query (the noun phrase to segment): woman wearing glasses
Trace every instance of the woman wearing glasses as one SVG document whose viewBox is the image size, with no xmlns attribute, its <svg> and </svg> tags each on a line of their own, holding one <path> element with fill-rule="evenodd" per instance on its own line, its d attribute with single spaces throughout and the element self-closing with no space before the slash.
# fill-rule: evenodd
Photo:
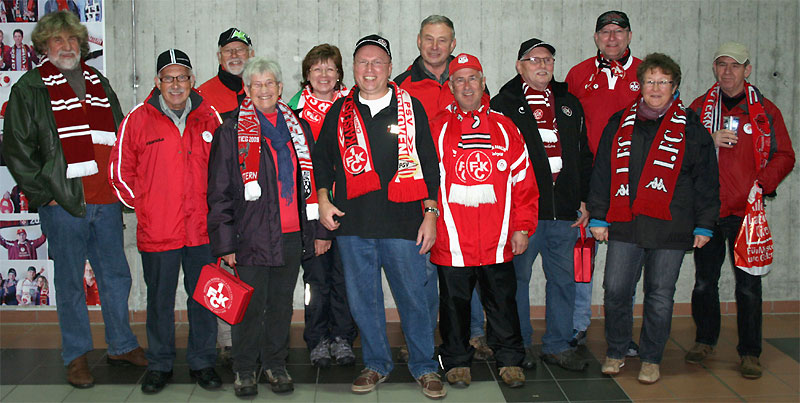
<svg viewBox="0 0 800 403">
<path fill-rule="evenodd" d="M 647 56 L 637 69 L 637 77 L 641 85 L 641 96 L 626 108 L 612 116 L 601 137 L 592 176 L 588 206 L 591 218 L 590 227 L 595 239 L 608 242 L 604 281 L 605 297 L 605 332 L 608 345 L 606 358 L 601 370 L 605 374 L 617 374 L 623 366 L 628 344 L 631 339 L 632 309 L 630 302 L 640 275 L 644 277 L 644 308 L 640 344 L 641 369 L 638 378 L 641 383 L 652 384 L 660 378 L 659 368 L 664 348 L 670 332 L 675 286 L 685 251 L 695 247 L 702 247 L 710 239 L 719 208 L 718 168 L 713 144 L 697 115 L 683 105 L 678 90 L 681 79 L 681 70 L 677 63 L 664 54 L 654 53 Z"/>
</svg>

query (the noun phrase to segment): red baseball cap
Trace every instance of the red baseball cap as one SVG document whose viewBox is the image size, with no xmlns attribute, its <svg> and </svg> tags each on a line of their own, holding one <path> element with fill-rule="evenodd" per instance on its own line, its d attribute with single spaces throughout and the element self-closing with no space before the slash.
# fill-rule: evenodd
<svg viewBox="0 0 800 403">
<path fill-rule="evenodd" d="M 477 57 L 466 53 L 461 53 L 452 60 L 449 65 L 449 73 L 451 76 L 457 71 L 464 68 L 471 68 L 481 72 L 483 72 L 482 66 Z"/>
<path fill-rule="evenodd" d="M 21 234 L 22 233 L 27 235 L 27 233 L 25 229 L 21 228 L 20 227 L 17 231 L 17 234 Z"/>
</svg>

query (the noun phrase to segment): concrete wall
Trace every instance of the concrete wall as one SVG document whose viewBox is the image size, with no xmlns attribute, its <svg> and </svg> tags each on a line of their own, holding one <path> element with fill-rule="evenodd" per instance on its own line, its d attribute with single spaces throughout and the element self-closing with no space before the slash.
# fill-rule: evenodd
<svg viewBox="0 0 800 403">
<path fill-rule="evenodd" d="M 713 52 L 722 41 L 737 40 L 750 46 L 754 67 L 751 81 L 782 110 L 797 153 L 800 143 L 800 53 L 798 49 L 798 23 L 800 12 L 798 0 L 724 1 L 660 1 L 598 1 L 398 0 L 350 0 L 334 1 L 312 0 L 177 0 L 168 2 L 156 0 L 109 0 L 106 9 L 106 43 L 108 75 L 126 111 L 143 100 L 152 88 L 156 55 L 169 47 L 181 48 L 191 56 L 199 84 L 217 73 L 216 42 L 219 33 L 234 25 L 251 35 L 257 54 L 276 59 L 283 69 L 285 98 L 291 97 L 299 88 L 300 62 L 311 46 L 325 42 L 338 45 L 344 54 L 345 82 L 352 86 L 352 48 L 358 37 L 377 32 L 390 40 L 394 56 L 393 76 L 403 71 L 418 54 L 415 41 L 420 20 L 431 14 L 444 14 L 454 20 L 458 44 L 455 52 L 470 52 L 481 58 L 490 88 L 496 90 L 514 75 L 514 62 L 519 43 L 533 36 L 553 43 L 557 47 L 556 78 L 562 80 L 571 66 L 596 53 L 592 38 L 596 16 L 610 8 L 625 11 L 631 19 L 633 32 L 632 53 L 641 58 L 655 50 L 674 57 L 683 69 L 682 98 L 687 104 L 713 84 L 711 65 Z M 773 273 L 763 279 L 765 301 L 800 300 L 798 260 L 798 202 L 800 177 L 796 171 L 783 182 L 776 200 L 768 202 L 768 213 L 776 249 Z M 144 291 L 140 261 L 135 248 L 135 217 L 127 216 L 128 256 L 136 279 L 130 304 L 133 309 L 144 309 Z M 689 302 L 693 284 L 694 266 L 688 253 L 677 285 L 676 302 Z M 531 305 L 544 305 L 544 279 L 538 259 L 531 284 Z M 733 275 L 727 264 L 720 284 L 722 300 L 733 301 Z M 596 279 L 602 278 L 606 246 L 600 246 Z M 602 288 L 599 280 L 594 286 L 594 304 L 602 304 Z M 294 307 L 302 308 L 302 288 L 298 285 Z M 387 291 L 387 306 L 394 306 Z M 179 306 L 183 306 L 183 294 L 179 294 Z"/>
</svg>

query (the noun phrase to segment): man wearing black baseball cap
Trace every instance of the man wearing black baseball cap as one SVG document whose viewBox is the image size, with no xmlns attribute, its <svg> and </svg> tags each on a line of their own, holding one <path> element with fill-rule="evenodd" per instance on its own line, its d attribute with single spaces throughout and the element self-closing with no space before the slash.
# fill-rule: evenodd
<svg viewBox="0 0 800 403">
<path fill-rule="evenodd" d="M 616 112 L 627 107 L 640 93 L 640 84 L 637 80 L 636 70 L 641 61 L 632 55 L 629 47 L 632 37 L 630 22 L 627 15 L 621 11 L 606 11 L 597 18 L 594 36 L 597 52 L 596 56 L 587 59 L 571 68 L 565 79 L 570 92 L 578 98 L 583 106 L 586 119 L 587 135 L 591 151 L 595 155 L 603 131 L 610 117 Z M 574 331 L 573 345 L 584 344 L 586 340 L 586 333 L 591 320 L 592 283 L 576 283 L 575 311 L 573 323 Z M 638 345 L 631 340 L 628 351 L 629 356 L 638 356 Z"/>
<path fill-rule="evenodd" d="M 517 283 L 516 298 L 522 336 L 526 349 L 526 357 L 522 364 L 526 369 L 535 366 L 530 318 L 529 287 L 534 259 L 541 253 L 543 269 L 547 278 L 546 291 L 546 329 L 542 339 L 542 360 L 570 370 L 581 371 L 586 364 L 568 343 L 572 338 L 572 323 L 575 288 L 573 272 L 573 248 L 581 225 L 586 225 L 589 217 L 585 206 L 593 158 L 588 148 L 582 107 L 578 99 L 567 91 L 567 84 L 553 80 L 556 48 L 552 45 L 535 37 L 522 43 L 517 56 L 516 69 L 519 74 L 504 85 L 491 101 L 492 108 L 511 118 L 522 134 L 527 146 L 539 191 L 538 225 L 526 251 L 514 258 Z"/>
<path fill-rule="evenodd" d="M 219 62 L 218 74 L 198 87 L 198 92 L 219 112 L 224 121 L 240 104 L 245 96 L 243 82 L 241 77 L 245 62 L 254 55 L 251 38 L 243 31 L 233 27 L 220 34 L 218 41 L 218 48 L 217 55 Z"/>
<path fill-rule="evenodd" d="M 171 378 L 175 356 L 174 307 L 179 270 L 183 267 L 186 295 L 193 295 L 202 267 L 213 261 L 207 231 L 207 189 L 208 159 L 214 132 L 221 123 L 218 114 L 193 88 L 195 78 L 189 56 L 177 49 L 169 49 L 158 56 L 154 88 L 145 101 L 133 109 L 124 119 L 109 162 L 109 179 L 120 201 L 137 212 L 137 246 L 141 254 L 144 279 L 147 286 L 147 308 L 148 366 L 141 388 L 145 394 L 159 393 Z M 223 382 L 215 371 L 217 326 L 215 316 L 196 301 L 189 299 L 187 305 L 189 325 L 188 348 L 186 354 L 190 377 L 205 389 L 218 389 Z"/>
<path fill-rule="evenodd" d="M 423 104 L 389 80 L 392 68 L 390 42 L 378 35 L 368 35 L 355 44 L 353 71 L 356 84 L 349 95 L 336 101 L 327 114 L 313 154 L 314 172 L 318 190 L 320 222 L 336 235 L 343 264 L 348 300 L 352 316 L 359 327 L 365 368 L 352 384 L 353 393 L 368 393 L 385 380 L 394 367 L 386 334 L 380 268 L 384 270 L 403 322 L 404 333 L 410 354 L 408 368 L 428 398 L 442 398 L 447 393 L 437 373 L 438 364 L 434 359 L 434 329 L 425 299 L 426 255 L 435 241 L 439 176 L 438 163 Z M 336 185 L 337 190 L 331 200 L 328 190 Z"/>
</svg>

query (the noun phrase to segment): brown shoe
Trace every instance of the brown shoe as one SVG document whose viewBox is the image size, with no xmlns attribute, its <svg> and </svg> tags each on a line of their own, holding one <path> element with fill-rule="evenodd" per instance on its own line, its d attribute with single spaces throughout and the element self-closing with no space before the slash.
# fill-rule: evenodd
<svg viewBox="0 0 800 403">
<path fill-rule="evenodd" d="M 762 375 L 762 369 L 758 357 L 752 356 L 742 356 L 740 369 L 741 373 L 744 378 L 753 379 L 759 379 Z"/>
<path fill-rule="evenodd" d="M 469 367 L 454 367 L 447 371 L 445 377 L 449 384 L 455 387 L 466 388 L 471 382 L 471 371 Z"/>
<path fill-rule="evenodd" d="M 474 355 L 474 359 L 481 360 L 490 360 L 493 356 L 493 352 L 487 343 L 485 335 L 471 338 L 469 342 L 475 349 Z"/>
<path fill-rule="evenodd" d="M 499 369 L 499 373 L 505 384 L 512 388 L 516 388 L 524 386 L 525 376 L 523 372 L 521 367 L 513 366 L 508 367 L 502 367 Z"/>
<path fill-rule="evenodd" d="M 94 387 L 94 379 L 89 369 L 86 353 L 70 362 L 67 369 L 67 379 L 68 383 L 77 388 L 83 389 Z"/>
<path fill-rule="evenodd" d="M 128 366 L 132 365 L 142 367 L 146 367 L 148 364 L 144 351 L 140 346 L 135 349 L 123 354 L 119 355 L 107 355 L 107 363 L 111 365 L 118 366 Z"/>
<path fill-rule="evenodd" d="M 355 379 L 351 387 L 351 392 L 358 394 L 365 394 L 374 390 L 378 384 L 384 382 L 387 378 L 387 376 L 383 376 L 375 371 L 366 368 L 361 371 L 359 376 Z"/>
<path fill-rule="evenodd" d="M 646 362 L 642 362 L 642 365 L 638 377 L 638 381 L 643 384 L 652 384 L 656 382 L 660 379 L 660 365 L 658 364 Z"/>
<path fill-rule="evenodd" d="M 706 344 L 697 342 L 687 353 L 685 356 L 685 361 L 692 364 L 699 364 L 707 357 L 713 353 L 713 346 Z"/>
<path fill-rule="evenodd" d="M 437 399 L 444 398 L 447 393 L 440 377 L 437 373 L 426 373 L 416 380 L 422 388 L 422 393 L 427 397 L 433 399 Z"/>
</svg>

